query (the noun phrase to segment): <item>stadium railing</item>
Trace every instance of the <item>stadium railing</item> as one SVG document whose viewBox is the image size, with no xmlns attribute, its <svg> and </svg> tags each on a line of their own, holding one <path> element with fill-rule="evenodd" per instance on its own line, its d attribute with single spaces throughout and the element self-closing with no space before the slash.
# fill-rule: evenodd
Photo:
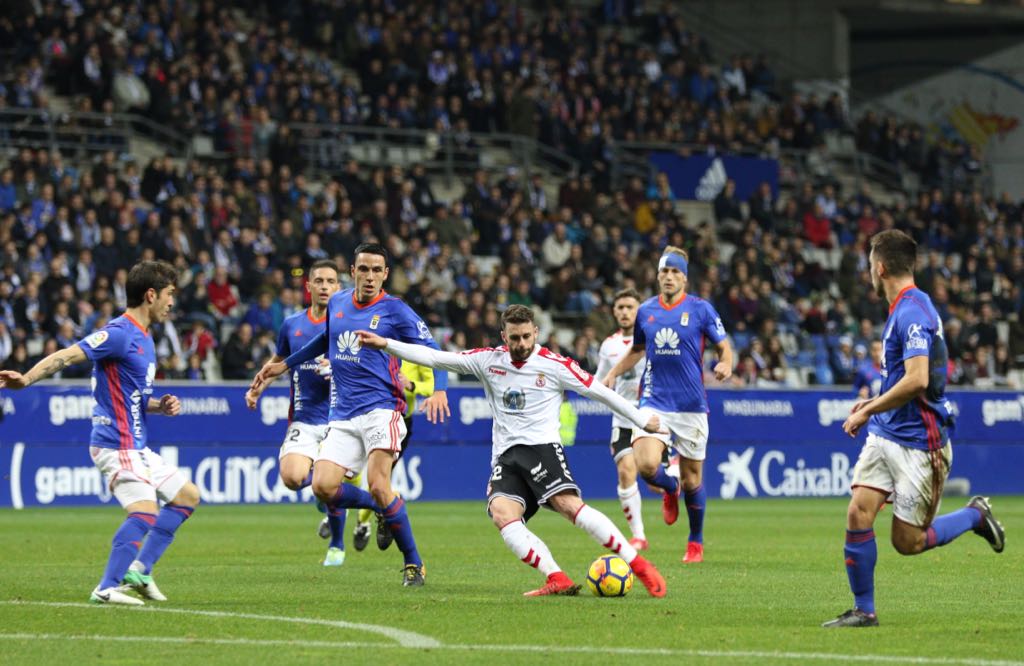
<svg viewBox="0 0 1024 666">
<path fill-rule="evenodd" d="M 180 158 L 191 158 L 192 143 L 189 138 L 172 129 L 136 114 L 83 112 L 70 111 L 58 112 L 42 109 L 9 108 L 0 110 L 0 146 L 33 149 L 46 148 L 68 157 L 87 157 L 110 150 L 136 155 L 139 151 L 136 140 L 147 139 L 158 144 L 164 153 Z"/>
<path fill-rule="evenodd" d="M 502 133 L 468 133 L 462 134 L 424 130 L 325 124 L 289 123 L 289 127 L 309 168 L 314 172 L 337 173 L 347 160 L 354 159 L 364 165 L 381 166 L 422 164 L 429 174 L 442 177 L 450 184 L 455 178 L 479 168 L 494 170 L 516 167 L 526 175 L 538 168 L 559 175 L 578 174 L 580 164 L 572 156 L 525 136 Z M 255 143 L 245 148 L 249 155 L 258 156 L 259 147 Z"/>
</svg>

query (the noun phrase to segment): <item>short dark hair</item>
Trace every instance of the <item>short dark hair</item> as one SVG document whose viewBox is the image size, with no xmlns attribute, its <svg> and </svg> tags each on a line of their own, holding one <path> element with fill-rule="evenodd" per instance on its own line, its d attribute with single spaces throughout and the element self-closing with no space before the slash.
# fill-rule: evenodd
<svg viewBox="0 0 1024 666">
<path fill-rule="evenodd" d="M 501 326 L 504 331 L 507 324 L 513 324 L 534 323 L 534 314 L 532 309 L 524 305 L 515 304 L 509 306 L 502 315 L 501 320 Z"/>
<path fill-rule="evenodd" d="M 336 274 L 340 274 L 340 271 L 335 260 L 329 259 L 321 259 L 313 263 L 310 267 L 307 275 L 311 276 L 314 271 L 320 268 L 327 268 L 333 270 Z"/>
<path fill-rule="evenodd" d="M 359 254 L 365 253 L 378 255 L 384 258 L 386 267 L 390 265 L 390 259 L 389 254 L 385 248 L 378 243 L 362 243 L 356 247 L 353 256 L 353 265 Z"/>
<path fill-rule="evenodd" d="M 141 261 L 133 266 L 128 273 L 126 281 L 126 301 L 128 307 L 139 307 L 145 300 L 145 295 L 149 289 L 153 289 L 158 293 L 167 287 L 176 284 L 178 275 L 176 269 L 170 264 L 164 261 Z"/>
<path fill-rule="evenodd" d="M 876 259 L 884 264 L 888 273 L 895 277 L 908 275 L 913 276 L 917 255 L 917 243 L 905 232 L 895 229 L 890 229 L 875 234 L 870 240 L 870 249 L 874 254 Z"/>
<path fill-rule="evenodd" d="M 615 293 L 613 300 L 613 306 L 619 299 L 632 298 L 640 302 L 641 300 L 639 293 L 633 288 L 624 288 Z"/>
</svg>

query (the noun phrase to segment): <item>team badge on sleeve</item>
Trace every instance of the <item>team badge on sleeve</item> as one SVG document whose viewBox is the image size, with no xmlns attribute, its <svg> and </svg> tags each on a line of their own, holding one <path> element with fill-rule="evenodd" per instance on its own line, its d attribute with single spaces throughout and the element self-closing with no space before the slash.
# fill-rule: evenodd
<svg viewBox="0 0 1024 666">
<path fill-rule="evenodd" d="M 725 336 L 726 334 L 723 323 L 719 316 L 715 321 L 715 329 L 719 336 Z"/>
<path fill-rule="evenodd" d="M 85 341 L 92 349 L 96 349 L 106 341 L 109 337 L 108 331 L 100 330 L 86 337 Z"/>
<path fill-rule="evenodd" d="M 924 350 L 928 348 L 928 342 L 924 335 L 922 325 L 918 323 L 914 323 L 909 326 L 906 342 L 906 349 L 913 349 Z"/>
<path fill-rule="evenodd" d="M 426 323 L 421 320 L 417 322 L 417 326 L 419 338 L 423 340 L 427 340 L 432 339 L 432 335 Z"/>
</svg>

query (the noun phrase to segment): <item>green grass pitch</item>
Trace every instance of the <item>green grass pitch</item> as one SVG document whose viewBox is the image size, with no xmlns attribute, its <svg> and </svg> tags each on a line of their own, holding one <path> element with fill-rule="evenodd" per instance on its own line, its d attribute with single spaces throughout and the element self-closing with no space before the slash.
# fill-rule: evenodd
<svg viewBox="0 0 1024 666">
<path fill-rule="evenodd" d="M 825 631 L 817 625 L 851 606 L 842 557 L 845 500 L 784 500 L 710 501 L 706 529 L 706 563 L 683 566 L 685 516 L 671 529 L 662 523 L 657 502 L 644 502 L 652 559 L 668 580 L 668 597 L 651 599 L 639 583 L 625 599 L 602 599 L 590 596 L 526 599 L 520 594 L 543 583 L 540 575 L 513 558 L 487 519 L 482 502 L 410 504 L 412 522 L 428 569 L 426 588 L 402 589 L 397 548 L 381 554 L 372 541 L 363 553 L 350 549 L 344 567 L 327 569 L 319 565 L 326 544 L 314 535 L 320 516 L 311 506 L 202 506 L 156 569 L 156 579 L 170 601 L 140 609 L 89 606 L 84 603 L 97 581 L 121 514 L 117 508 L 0 511 L 0 663 L 276 663 L 623 663 L 627 660 L 697 664 L 803 664 L 856 663 L 1001 665 L 1024 664 L 1024 541 L 1024 498 L 995 497 L 992 505 L 1009 532 L 1007 551 L 997 556 L 981 538 L 969 533 L 949 546 L 915 557 L 899 557 L 888 543 L 890 512 L 885 510 L 878 523 L 879 551 L 876 591 L 881 628 Z M 544 511 L 530 524 L 571 578 L 583 584 L 588 566 L 604 550 L 561 518 Z M 594 502 L 624 528 L 617 502 Z M 943 512 L 956 508 L 961 500 L 946 499 Z"/>
</svg>

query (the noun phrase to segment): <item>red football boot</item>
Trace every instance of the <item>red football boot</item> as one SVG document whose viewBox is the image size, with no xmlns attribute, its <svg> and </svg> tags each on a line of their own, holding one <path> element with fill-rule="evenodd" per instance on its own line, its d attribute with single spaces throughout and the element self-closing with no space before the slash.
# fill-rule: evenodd
<svg viewBox="0 0 1024 666">
<path fill-rule="evenodd" d="M 682 560 L 683 563 L 698 563 L 703 561 L 703 545 L 700 543 L 692 542 L 688 542 L 686 553 Z"/>
<path fill-rule="evenodd" d="M 575 596 L 579 591 L 581 586 L 576 584 L 562 572 L 555 572 L 547 577 L 547 581 L 545 585 L 538 589 L 523 593 L 529 597 L 554 595 Z"/>
<path fill-rule="evenodd" d="M 639 555 L 630 563 L 630 566 L 637 577 L 652 596 L 660 598 L 666 596 L 666 585 L 665 580 L 653 564 Z"/>
</svg>

